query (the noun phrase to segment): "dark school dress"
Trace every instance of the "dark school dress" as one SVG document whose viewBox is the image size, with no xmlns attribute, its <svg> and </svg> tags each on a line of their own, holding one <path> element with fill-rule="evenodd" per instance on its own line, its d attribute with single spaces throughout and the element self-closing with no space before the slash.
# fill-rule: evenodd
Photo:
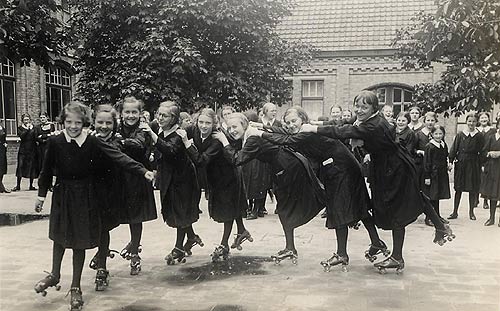
<svg viewBox="0 0 500 311">
<path fill-rule="evenodd" d="M 224 148 L 224 153 L 227 158 L 232 161 L 235 165 L 240 166 L 253 159 L 257 159 L 270 164 L 274 184 L 274 188 L 277 204 L 277 212 L 284 227 L 291 228 L 295 228 L 307 223 L 314 217 L 326 206 L 324 187 L 317 178 L 308 160 L 302 155 L 286 147 L 274 145 L 260 137 L 251 136 L 246 141 L 240 151 L 229 145 Z"/>
<path fill-rule="evenodd" d="M 0 175 L 3 175 L 7 173 L 7 156 L 6 151 L 7 153 L 6 142 L 6 132 L 5 128 L 0 125 Z"/>
<path fill-rule="evenodd" d="M 20 138 L 20 143 L 18 153 L 16 175 L 18 177 L 30 178 L 33 179 L 38 177 L 39 171 L 37 159 L 37 149 L 36 142 L 35 133 L 34 129 L 27 129 L 22 126 L 18 126 L 18 135 Z"/>
<path fill-rule="evenodd" d="M 430 185 L 424 185 L 424 193 L 432 200 L 450 199 L 450 191 L 448 169 L 448 147 L 444 141 L 440 143 L 438 148 L 432 139 L 431 142 L 426 146 L 423 165 L 424 167 L 424 179 L 430 179 Z"/>
<path fill-rule="evenodd" d="M 235 166 L 224 157 L 222 144 L 211 136 L 202 141 L 200 130 L 192 125 L 186 129 L 189 138 L 195 142 L 186 150 L 189 156 L 199 171 L 204 172 L 206 177 L 208 196 L 208 208 L 210 217 L 215 221 L 220 223 L 231 221 L 246 216 L 246 211 L 248 207 L 241 169 Z"/>
<path fill-rule="evenodd" d="M 325 187 L 326 192 L 327 212 L 326 227 L 330 229 L 341 227 L 355 223 L 362 219 L 370 217 L 369 211 L 370 203 L 369 197 L 359 163 L 343 143 L 338 140 L 311 133 L 300 133 L 293 135 L 288 134 L 283 130 L 271 128 L 269 132 L 264 132 L 262 137 L 274 144 L 290 146 L 293 149 L 301 153 L 309 159 L 312 165 L 318 172 L 318 176 Z"/>
<path fill-rule="evenodd" d="M 484 171 L 482 174 L 482 181 L 480 189 L 482 194 L 484 198 L 491 200 L 500 201 L 500 158 L 485 157 L 489 151 L 495 151 L 500 152 L 500 138 L 497 139 L 494 133 L 493 135 L 489 135 L 486 139 L 482 153 L 482 160 L 484 167 Z"/>
<path fill-rule="evenodd" d="M 123 180 L 122 171 L 119 166 L 109 159 L 104 153 L 100 153 L 93 162 L 93 171 L 96 197 L 101 219 L 101 224 L 105 231 L 110 231 L 119 226 L 120 222 L 119 218 L 120 210 L 124 205 L 123 196 L 120 195 Z M 105 140 L 97 136 L 97 138 L 102 140 L 109 145 L 121 151 L 121 138 L 114 133 L 109 139 Z"/>
<path fill-rule="evenodd" d="M 449 158 L 451 163 L 454 163 L 454 187 L 455 191 L 478 193 L 479 191 L 481 180 L 481 163 L 480 158 L 484 143 L 484 135 L 477 130 L 474 135 L 468 134 L 461 132 L 456 135 L 449 153 Z"/>
<path fill-rule="evenodd" d="M 121 193 L 125 205 L 121 208 L 119 217 L 120 223 L 124 224 L 141 223 L 147 221 L 153 220 L 157 218 L 157 214 L 152 184 L 143 178 L 138 178 L 134 175 L 127 172 L 123 172 L 123 179 Z M 149 155 L 146 154 L 148 145 L 148 141 L 144 132 L 138 127 L 139 123 L 130 127 L 123 123 L 118 131 L 122 138 L 123 152 L 133 159 L 147 167 L 149 164 Z"/>
<path fill-rule="evenodd" d="M 35 138 L 37 143 L 37 151 L 38 167 L 41 168 L 42 166 L 45 153 L 46 149 L 46 145 L 47 141 L 51 134 L 51 133 L 55 131 L 55 127 L 53 123 L 48 123 L 44 125 L 40 124 L 34 127 L 35 134 Z"/>
<path fill-rule="evenodd" d="M 158 168 L 161 178 L 160 186 L 161 210 L 164 221 L 171 227 L 178 228 L 184 228 L 189 226 L 198 220 L 199 216 L 198 207 L 201 195 L 200 188 L 198 184 L 195 167 L 187 155 L 185 147 L 180 136 L 174 131 L 165 137 L 162 131 L 155 146 L 161 154 L 161 158 L 158 164 Z"/>
<path fill-rule="evenodd" d="M 408 127 L 406 127 L 403 131 L 399 132 L 396 131 L 396 143 L 397 143 L 402 147 L 414 158 L 416 157 L 416 152 L 417 138 L 415 132 Z"/>
<path fill-rule="evenodd" d="M 388 230 L 396 228 L 401 228 L 415 221 L 418 216 L 422 213 L 425 199 L 420 191 L 416 169 L 413 160 L 409 154 L 395 142 L 395 132 L 392 126 L 380 115 L 376 114 L 357 126 L 347 124 L 341 127 L 331 126 L 318 126 L 318 133 L 333 138 L 343 139 L 350 138 L 363 139 L 364 147 L 371 157 L 370 173 L 371 181 L 370 186 L 371 190 L 374 216 L 376 224 L 379 228 Z"/>
<path fill-rule="evenodd" d="M 144 166 L 126 156 L 118 150 L 109 145 L 102 142 L 94 136 L 87 136 L 85 141 L 80 147 L 73 139 L 69 144 L 62 132 L 60 135 L 50 137 L 47 144 L 47 151 L 42 170 L 38 181 L 39 187 L 38 196 L 45 197 L 52 182 L 53 172 L 56 171 L 56 180 L 53 189 L 52 202 L 49 223 L 49 238 L 66 248 L 81 249 L 90 249 L 98 245 L 101 228 L 100 214 L 93 177 L 95 170 L 94 163 L 104 154 L 123 169 L 131 172 L 135 178 L 140 179 L 147 171 Z"/>
<path fill-rule="evenodd" d="M 414 158 L 417 171 L 419 184 L 422 190 L 425 187 L 424 182 L 424 170 L 423 161 L 424 155 L 418 154 L 415 151 L 420 150 L 424 151 L 431 138 L 432 138 L 430 132 L 426 134 L 426 132 L 425 134 L 426 128 L 423 132 L 424 127 L 418 131 L 415 132 L 416 140 L 415 145 L 415 149 Z"/>
</svg>

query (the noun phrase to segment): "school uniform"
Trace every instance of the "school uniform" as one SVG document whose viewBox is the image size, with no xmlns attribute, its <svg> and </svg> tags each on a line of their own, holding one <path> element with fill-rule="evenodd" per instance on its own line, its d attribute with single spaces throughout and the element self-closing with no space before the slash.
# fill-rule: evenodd
<svg viewBox="0 0 500 311">
<path fill-rule="evenodd" d="M 496 134 L 489 135 L 486 139 L 482 153 L 482 162 L 484 166 L 484 171 L 482 174 L 482 180 L 480 188 L 482 196 L 489 200 L 500 201 L 500 158 L 491 158 L 486 156 L 489 151 L 495 151 L 500 152 L 500 136 L 497 132 Z"/>
<path fill-rule="evenodd" d="M 224 157 L 222 144 L 210 135 L 207 139 L 202 139 L 200 131 L 197 127 L 191 126 L 186 129 L 189 138 L 192 139 L 192 145 L 186 149 L 188 155 L 195 165 L 198 171 L 204 173 L 206 177 L 208 196 L 208 208 L 210 217 L 215 221 L 221 223 L 231 221 L 240 218 L 245 217 L 248 207 L 241 169 L 236 167 Z"/>
<path fill-rule="evenodd" d="M 424 167 L 424 179 L 430 179 L 430 186 L 426 185 L 424 188 L 424 192 L 428 195 L 431 200 L 449 199 L 451 197 L 450 192 L 448 169 L 448 148 L 444 140 L 439 143 L 432 139 L 426 147 L 423 165 Z"/>
<path fill-rule="evenodd" d="M 77 138 L 70 138 L 64 129 L 60 134 L 49 138 L 47 145 L 47 152 L 38 182 L 39 186 L 38 197 L 45 197 L 52 182 L 53 172 L 55 172 L 56 180 L 53 189 L 51 211 L 49 221 L 49 238 L 66 248 L 81 249 L 90 249 L 98 245 L 101 228 L 100 213 L 95 190 L 94 175 L 97 169 L 94 165 L 95 161 L 101 157 L 103 153 L 122 168 L 133 173 L 135 178 L 140 179 L 147 171 L 143 165 L 134 161 L 113 147 L 102 142 L 96 137 L 88 135 L 85 131 Z"/>
<path fill-rule="evenodd" d="M 370 217 L 369 210 L 370 208 L 369 197 L 359 163 L 345 145 L 338 140 L 329 138 L 311 133 L 300 133 L 291 135 L 277 128 L 271 128 L 269 132 L 263 132 L 262 137 L 274 144 L 290 146 L 293 149 L 303 154 L 310 162 L 320 180 L 325 187 L 326 193 L 327 212 L 326 227 L 332 229 L 349 225 L 357 222 L 362 219 Z"/>
<path fill-rule="evenodd" d="M 152 184 L 144 178 L 138 178 L 132 174 L 127 172 L 123 172 L 123 179 L 121 193 L 124 199 L 124 205 L 120 212 L 119 219 L 122 224 L 142 223 L 143 222 L 153 220 L 157 218 L 157 214 Z M 149 164 L 149 154 L 147 154 L 148 141 L 144 132 L 139 127 L 139 122 L 133 126 L 129 126 L 122 122 L 118 132 L 122 138 L 123 152 L 133 159 L 147 167 Z"/>
<path fill-rule="evenodd" d="M 395 133 L 392 126 L 382 117 L 377 113 L 356 126 L 348 124 L 340 127 L 330 126 L 319 126 L 317 133 L 331 138 L 344 139 L 351 138 L 364 140 L 364 147 L 371 157 L 370 173 L 371 181 L 370 186 L 372 195 L 373 211 L 376 225 L 380 228 L 389 230 L 390 229 L 401 228 L 415 221 L 418 216 L 423 212 L 424 200 L 420 192 L 417 173 L 413 160 L 395 141 Z"/>
<path fill-rule="evenodd" d="M 415 150 L 414 159 L 417 171 L 419 184 L 422 190 L 425 187 L 424 182 L 424 172 L 423 161 L 424 155 L 418 154 L 415 152 L 419 150 L 424 151 L 427 145 L 432 138 L 429 128 L 423 127 L 419 131 L 415 132 L 416 139 L 415 146 Z"/>
<path fill-rule="evenodd" d="M 457 134 L 455 138 L 449 153 L 449 159 L 451 163 L 454 163 L 454 187 L 456 191 L 478 193 L 479 191 L 481 180 L 481 166 L 480 157 L 484 144 L 484 136 L 476 129 L 472 132 L 465 130 Z"/>
<path fill-rule="evenodd" d="M 181 137 L 175 132 L 178 128 L 177 125 L 166 132 L 160 131 L 157 142 L 155 145 L 157 151 L 161 153 L 161 158 L 158 164 L 161 178 L 160 187 L 160 198 L 162 207 L 161 211 L 164 220 L 168 226 L 176 228 L 183 228 L 188 227 L 199 219 L 199 214 L 198 207 L 201 196 L 201 191 L 197 179 L 195 167 L 187 155 L 184 144 Z"/>
<path fill-rule="evenodd" d="M 229 145 L 224 148 L 224 155 L 235 165 L 240 166 L 254 159 L 257 159 L 270 164 L 277 204 L 277 212 L 284 227 L 291 228 L 295 228 L 308 222 L 314 217 L 326 206 L 324 186 L 320 183 L 313 170 L 308 160 L 302 155 L 286 147 L 273 145 L 260 137 L 250 136 L 244 143 L 241 150 L 237 150 L 233 146 Z"/>
<path fill-rule="evenodd" d="M 408 125 L 409 128 L 416 133 L 422 129 L 423 127 L 424 129 L 424 124 L 419 122 L 415 125 L 410 122 Z"/>
<path fill-rule="evenodd" d="M 414 158 L 416 157 L 416 150 L 417 138 L 415 132 L 408 127 L 407 127 L 400 132 L 399 133 L 396 129 L 396 140 L 395 138 L 396 143 L 400 145 L 402 147 Z"/>
<path fill-rule="evenodd" d="M 486 141 L 486 139 L 489 135 L 493 135 L 497 132 L 495 128 L 490 126 L 486 126 L 488 127 L 477 127 L 478 130 L 484 135 L 485 139 Z"/>
<path fill-rule="evenodd" d="M 18 127 L 18 135 L 20 138 L 20 143 L 18 151 L 18 160 L 16 172 L 16 176 L 19 177 L 29 178 L 33 179 L 38 177 L 39 171 L 37 159 L 36 141 L 35 132 L 33 127 L 26 127 L 22 125 Z"/>
<path fill-rule="evenodd" d="M 6 151 L 7 153 L 6 142 L 6 136 L 7 136 L 5 128 L 0 125 L 0 175 L 5 175 L 7 172 L 7 156 Z"/>
<path fill-rule="evenodd" d="M 44 125 L 40 124 L 34 127 L 36 143 L 37 143 L 37 151 L 38 167 L 41 168 L 42 166 L 45 153 L 46 149 L 46 145 L 47 141 L 51 134 L 51 133 L 55 131 L 55 127 L 53 123 L 48 123 Z"/>
</svg>

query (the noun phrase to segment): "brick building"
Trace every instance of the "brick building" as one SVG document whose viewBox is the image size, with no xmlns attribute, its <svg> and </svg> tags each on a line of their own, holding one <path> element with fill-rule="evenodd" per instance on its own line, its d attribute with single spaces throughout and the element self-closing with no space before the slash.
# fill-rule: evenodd
<svg viewBox="0 0 500 311">
<path fill-rule="evenodd" d="M 429 68 L 417 70 L 404 70 L 399 59 L 394 58 L 395 50 L 390 46 L 397 30 L 406 25 L 417 12 L 435 12 L 434 0 L 297 0 L 292 15 L 286 18 L 278 27 L 280 34 L 284 39 L 300 40 L 311 45 L 317 49 L 317 54 L 308 67 L 304 67 L 292 77 L 293 88 L 292 105 L 301 105 L 313 119 L 322 116 L 328 116 L 331 106 L 338 105 L 345 109 L 352 109 L 353 98 L 359 91 L 367 89 L 377 92 L 380 103 L 392 105 L 395 116 L 400 111 L 408 109 L 411 104 L 413 86 L 418 83 L 431 83 L 437 81 L 444 68 L 440 63 Z M 457 131 L 457 120 L 453 118 L 440 118 L 440 122 L 447 127 L 447 141 L 451 142 Z M 281 107 L 282 111 L 288 107 Z"/>
</svg>

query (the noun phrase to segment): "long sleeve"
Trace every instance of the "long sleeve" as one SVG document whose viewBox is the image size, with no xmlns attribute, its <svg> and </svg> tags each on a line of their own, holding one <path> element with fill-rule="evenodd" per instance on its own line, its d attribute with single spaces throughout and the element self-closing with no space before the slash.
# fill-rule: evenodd
<svg viewBox="0 0 500 311">
<path fill-rule="evenodd" d="M 488 153 L 491 149 L 491 142 L 494 140 L 490 138 L 495 136 L 493 135 L 491 135 L 487 137 L 483 145 L 483 147 L 480 156 L 480 161 L 483 166 L 484 166 L 488 159 L 487 156 Z"/>
<path fill-rule="evenodd" d="M 29 134 L 29 130 L 23 127 L 24 126 L 19 126 L 18 129 L 18 136 L 20 137 L 21 141 L 25 139 L 28 135 Z"/>
<path fill-rule="evenodd" d="M 146 138 L 144 134 L 145 133 L 137 133 L 136 137 L 131 138 L 127 138 L 123 140 L 123 145 L 125 149 L 126 150 L 135 151 L 139 151 L 143 150 L 147 147 Z"/>
<path fill-rule="evenodd" d="M 309 133 L 299 133 L 291 135 L 291 134 L 274 133 L 268 132 L 264 132 L 261 137 L 275 145 L 286 145 L 291 147 L 295 147 L 301 144 L 301 142 L 302 142 L 309 137 L 315 134 Z"/>
<path fill-rule="evenodd" d="M 416 136 L 414 132 L 410 132 L 407 136 L 407 139 L 405 147 L 410 155 L 413 156 L 415 155 L 416 151 L 416 142 L 417 144 Z"/>
<path fill-rule="evenodd" d="M 182 143 L 181 139 L 178 135 L 177 137 L 173 139 L 165 140 L 163 138 L 159 137 L 155 146 L 163 155 L 167 156 L 171 156 L 175 155 L 181 151 L 182 149 Z"/>
<path fill-rule="evenodd" d="M 458 151 L 460 143 L 460 133 L 455 136 L 455 137 L 450 150 L 449 153 L 449 159 L 450 163 L 453 163 L 455 159 L 456 159 L 458 155 Z"/>
<path fill-rule="evenodd" d="M 372 125 L 365 125 L 364 123 L 359 126 L 355 126 L 350 124 L 348 124 L 341 126 L 319 126 L 316 133 L 332 138 L 340 139 L 342 140 L 352 138 L 360 139 L 364 139 L 365 137 L 369 137 L 369 133 Z"/>
<path fill-rule="evenodd" d="M 424 150 L 423 166 L 424 168 L 424 178 L 429 179 L 432 173 L 433 162 L 432 164 L 433 151 L 433 147 L 431 143 L 427 144 Z"/>
<path fill-rule="evenodd" d="M 202 152 L 199 151 L 193 143 L 187 150 L 186 150 L 190 158 L 197 167 L 206 167 L 210 163 L 212 159 L 216 157 L 222 149 L 222 144 L 219 142 L 214 140 L 210 144 L 207 149 Z"/>
<path fill-rule="evenodd" d="M 251 161 L 256 158 L 260 151 L 261 138 L 252 136 L 247 139 L 245 144 L 242 149 L 238 151 L 233 147 L 229 145 L 224 148 L 224 156 L 232 163 L 236 166 L 240 166 Z"/>
<path fill-rule="evenodd" d="M 94 139 L 97 141 L 97 146 L 100 151 L 114 163 L 124 170 L 131 172 L 135 174 L 143 176 L 148 170 L 144 166 L 144 165 L 134 160 L 122 152 L 114 146 L 108 143 L 104 142 L 97 138 Z"/>
<path fill-rule="evenodd" d="M 56 152 L 55 151 L 56 145 L 52 139 L 48 139 L 46 152 L 42 166 L 40 174 L 38 178 L 38 187 L 39 185 L 38 196 L 41 197 L 46 197 L 49 188 L 51 187 L 55 165 Z"/>
</svg>

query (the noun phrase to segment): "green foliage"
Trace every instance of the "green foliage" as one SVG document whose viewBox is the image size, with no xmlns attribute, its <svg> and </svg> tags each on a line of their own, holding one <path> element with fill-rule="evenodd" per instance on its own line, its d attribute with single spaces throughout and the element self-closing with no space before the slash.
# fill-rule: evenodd
<svg viewBox="0 0 500 311">
<path fill-rule="evenodd" d="M 127 95 L 133 95 L 144 100 L 147 105 L 157 106 L 160 101 L 168 99 L 177 100 L 186 110 L 214 104 L 231 104 L 244 109 L 256 106 L 269 98 L 280 105 L 290 99 L 291 85 L 284 77 L 298 69 L 301 63 L 310 57 L 310 52 L 305 46 L 283 41 L 275 32 L 275 27 L 281 18 L 289 13 L 288 0 L 254 0 L 250 1 L 230 0 L 125 0 L 121 1 L 101 0 L 75 1 L 77 12 L 72 19 L 71 35 L 76 39 L 74 43 L 79 59 L 76 64 L 80 72 L 78 91 L 83 100 L 90 103 L 114 102 Z"/>
<path fill-rule="evenodd" d="M 416 86 L 415 100 L 420 105 L 425 106 L 433 110 L 456 114 L 469 110 L 488 111 L 492 109 L 493 104 L 500 102 L 500 3 L 496 0 L 436 0 L 437 10 L 435 14 L 427 14 L 419 13 L 413 20 L 413 24 L 398 31 L 394 43 L 398 50 L 398 55 L 406 68 L 421 68 L 430 66 L 434 62 L 445 64 L 447 68 L 443 73 L 440 80 L 433 84 L 421 84 Z"/>
<path fill-rule="evenodd" d="M 69 42 L 61 23 L 57 18 L 57 14 L 62 8 L 53 0 L 0 0 L 0 57 L 9 57 L 13 62 L 22 64 L 20 66 L 28 65 L 32 61 L 41 66 L 47 66 L 53 62 L 54 57 L 65 54 L 67 50 Z"/>
</svg>

